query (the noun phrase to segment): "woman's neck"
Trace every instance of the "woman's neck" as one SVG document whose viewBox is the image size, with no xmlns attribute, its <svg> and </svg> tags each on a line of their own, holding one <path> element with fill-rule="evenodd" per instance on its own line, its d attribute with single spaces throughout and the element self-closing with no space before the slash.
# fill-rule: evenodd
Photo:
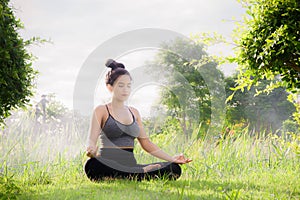
<svg viewBox="0 0 300 200">
<path fill-rule="evenodd" d="M 118 101 L 113 99 L 111 103 L 111 106 L 116 109 L 120 109 L 124 108 L 125 104 L 124 105 L 124 101 Z"/>
</svg>

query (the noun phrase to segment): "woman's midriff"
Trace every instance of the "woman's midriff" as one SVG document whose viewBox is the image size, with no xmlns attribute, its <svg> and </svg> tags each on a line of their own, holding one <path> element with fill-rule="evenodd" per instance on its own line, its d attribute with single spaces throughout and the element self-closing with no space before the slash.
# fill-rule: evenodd
<svg viewBox="0 0 300 200">
<path fill-rule="evenodd" d="M 101 149 L 134 149 L 134 147 L 126 146 L 120 146 L 122 147 L 118 146 L 104 146 L 106 147 L 101 147 Z"/>
<path fill-rule="evenodd" d="M 118 147 L 114 147 L 110 148 L 108 147 L 104 147 L 106 148 L 101 148 L 99 153 L 101 154 L 99 156 L 105 159 L 106 159 L 117 162 L 118 163 L 127 166 L 135 166 L 137 163 L 133 153 L 133 147 L 124 147 L 126 148 Z"/>
</svg>

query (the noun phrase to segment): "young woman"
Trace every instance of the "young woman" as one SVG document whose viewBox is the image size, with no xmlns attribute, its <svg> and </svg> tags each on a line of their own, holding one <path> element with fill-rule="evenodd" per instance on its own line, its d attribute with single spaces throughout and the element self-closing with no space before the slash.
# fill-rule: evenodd
<svg viewBox="0 0 300 200">
<path fill-rule="evenodd" d="M 111 102 L 105 105 L 100 105 L 94 109 L 89 132 L 89 145 L 87 148 L 87 156 L 90 157 L 85 164 L 84 168 L 88 178 L 96 181 L 105 178 L 124 178 L 140 180 L 155 178 L 165 178 L 175 180 L 181 175 L 181 168 L 179 164 L 191 163 L 191 159 L 185 158 L 183 154 L 175 156 L 171 156 L 164 152 L 156 145 L 151 142 L 144 130 L 141 117 L 137 109 L 124 105 L 129 96 L 131 91 L 131 83 L 132 79 L 128 71 L 126 70 L 124 65 L 113 60 L 109 59 L 106 63 L 107 67 L 111 68 L 106 77 L 106 83 L 108 90 L 112 93 L 112 98 Z M 162 162 L 143 165 L 137 163 L 133 153 L 135 137 L 143 149 L 147 152 L 158 158 L 168 162 Z M 100 148 L 97 147 L 97 142 L 100 142 Z"/>
</svg>

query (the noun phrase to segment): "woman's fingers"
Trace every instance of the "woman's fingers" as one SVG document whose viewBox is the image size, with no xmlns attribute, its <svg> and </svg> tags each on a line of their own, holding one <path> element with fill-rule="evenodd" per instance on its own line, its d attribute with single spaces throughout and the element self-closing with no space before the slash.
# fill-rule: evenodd
<svg viewBox="0 0 300 200">
<path fill-rule="evenodd" d="M 95 157 L 89 152 L 88 153 L 87 151 L 86 156 L 93 158 L 91 157 Z"/>
<path fill-rule="evenodd" d="M 97 147 L 89 146 L 88 146 L 86 151 L 86 155 L 89 157 L 95 157 L 96 153 L 97 155 L 97 150 L 98 148 Z"/>
<path fill-rule="evenodd" d="M 192 161 L 191 159 L 185 158 L 186 157 L 182 154 L 184 153 L 182 153 L 176 156 L 174 156 L 175 162 L 179 164 L 183 164 L 188 163 Z"/>
</svg>

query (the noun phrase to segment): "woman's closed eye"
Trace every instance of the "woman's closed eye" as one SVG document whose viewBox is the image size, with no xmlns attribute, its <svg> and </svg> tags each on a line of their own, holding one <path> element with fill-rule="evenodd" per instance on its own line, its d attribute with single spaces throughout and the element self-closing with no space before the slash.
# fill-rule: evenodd
<svg viewBox="0 0 300 200">
<path fill-rule="evenodd" d="M 123 88 L 124 86 L 124 84 L 118 84 L 118 87 Z"/>
<path fill-rule="evenodd" d="M 118 87 L 121 88 L 125 87 L 125 85 L 126 84 L 119 84 Z M 126 87 L 130 89 L 131 88 L 131 84 L 127 84 L 129 85 L 126 85 Z"/>
</svg>

